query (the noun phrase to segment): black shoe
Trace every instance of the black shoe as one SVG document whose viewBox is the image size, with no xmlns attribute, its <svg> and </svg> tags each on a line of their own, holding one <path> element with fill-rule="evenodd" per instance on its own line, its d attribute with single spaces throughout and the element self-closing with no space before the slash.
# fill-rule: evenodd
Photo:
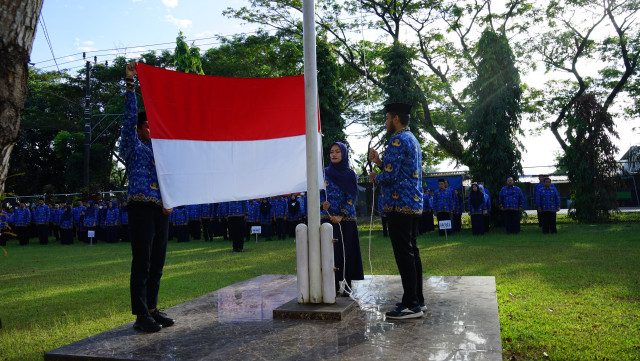
<svg viewBox="0 0 640 361">
<path fill-rule="evenodd" d="M 416 306 L 410 309 L 403 306 L 400 306 L 395 309 L 386 313 L 386 317 L 390 319 L 399 319 L 418 318 L 423 316 L 423 312 L 420 306 Z"/>
<path fill-rule="evenodd" d="M 139 330 L 145 332 L 156 332 L 162 330 L 162 325 L 157 322 L 148 313 L 143 315 L 138 315 L 136 321 L 133 326 L 135 330 Z"/>
<path fill-rule="evenodd" d="M 424 302 L 420 303 L 419 304 L 421 311 L 426 312 L 428 309 Z M 395 303 L 397 307 L 402 307 L 402 302 Z"/>
<path fill-rule="evenodd" d="M 159 324 L 163 327 L 168 327 L 172 326 L 175 322 L 175 320 L 171 318 L 168 317 L 165 313 L 161 312 L 156 309 L 155 311 L 151 313 L 152 318 Z"/>
</svg>

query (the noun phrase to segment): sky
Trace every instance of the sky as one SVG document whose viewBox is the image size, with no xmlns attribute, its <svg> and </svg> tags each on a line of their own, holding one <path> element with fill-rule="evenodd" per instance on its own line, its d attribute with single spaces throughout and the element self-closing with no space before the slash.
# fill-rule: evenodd
<svg viewBox="0 0 640 361">
<path fill-rule="evenodd" d="M 196 45 L 205 50 L 218 44 L 215 35 L 229 35 L 256 32 L 258 26 L 225 17 L 221 12 L 227 8 L 238 8 L 249 5 L 245 0 L 112 0 L 108 1 L 88 0 L 45 0 L 31 55 L 31 61 L 36 67 L 47 70 L 64 69 L 76 70 L 85 66 L 81 54 L 87 51 L 87 57 L 92 60 L 95 55 L 98 62 L 111 61 L 115 56 L 124 55 L 129 58 L 151 50 L 160 51 L 164 49 L 173 50 L 178 31 L 182 30 L 188 41 L 196 40 Z M 531 124 L 524 119 L 522 123 L 526 136 L 519 138 L 524 145 L 523 160 L 524 174 L 534 174 L 553 171 L 553 168 L 536 168 L 555 164 L 555 155 L 561 148 L 550 131 L 544 131 L 539 135 L 530 135 Z M 618 159 L 631 145 L 638 144 L 638 131 L 632 131 L 638 120 L 628 121 L 618 120 L 616 124 L 621 139 L 615 141 L 619 148 Z M 366 152 L 367 139 L 351 135 L 348 140 L 355 153 L 351 160 Z M 525 83 L 535 83 L 545 75 L 539 72 L 522 76 Z M 441 171 L 463 170 L 454 168 L 454 163 L 446 161 L 436 167 Z M 362 129 L 356 126 L 347 129 L 347 134 L 362 134 Z M 57 61 L 57 67 L 53 60 L 52 49 Z M 51 47 L 45 38 L 50 39 Z"/>
</svg>

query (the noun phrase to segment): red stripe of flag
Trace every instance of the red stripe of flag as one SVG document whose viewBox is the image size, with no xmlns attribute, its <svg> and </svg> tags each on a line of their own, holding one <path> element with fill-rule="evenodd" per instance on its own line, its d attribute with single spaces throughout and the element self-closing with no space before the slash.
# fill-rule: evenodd
<svg viewBox="0 0 640 361">
<path fill-rule="evenodd" d="M 205 76 L 172 71 L 138 63 L 137 71 L 152 138 L 211 141 L 244 141 L 272 139 L 305 135 L 304 75 L 276 78 L 236 78 Z"/>
</svg>

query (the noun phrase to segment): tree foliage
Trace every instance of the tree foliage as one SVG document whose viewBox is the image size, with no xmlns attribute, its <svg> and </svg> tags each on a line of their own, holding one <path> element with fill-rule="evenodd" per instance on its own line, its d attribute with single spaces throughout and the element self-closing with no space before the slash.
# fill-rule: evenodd
<svg viewBox="0 0 640 361">
<path fill-rule="evenodd" d="M 174 60 L 175 70 L 181 72 L 199 74 L 204 74 L 201 60 L 200 49 L 193 44 L 190 47 L 185 41 L 185 37 L 180 30 L 180 32 L 176 39 L 176 45 L 174 53 Z"/>
<path fill-rule="evenodd" d="M 491 29 L 485 29 L 480 40 L 474 58 L 478 70 L 477 76 L 467 89 L 472 102 L 468 110 L 465 139 L 470 143 L 465 153 L 465 163 L 469 165 L 469 171 L 472 179 L 496 186 L 503 183 L 509 175 L 517 181 L 518 175 L 522 173 L 520 144 L 516 137 L 520 131 L 521 97 L 522 93 L 519 74 L 509 43 L 504 34 L 497 33 Z M 491 192 L 494 199 L 492 203 L 498 205 L 497 198 L 498 192 Z"/>
<path fill-rule="evenodd" d="M 561 162 L 569 171 L 569 179 L 571 183 L 571 195 L 572 205 L 570 215 L 581 222 L 601 222 L 609 220 L 611 210 L 615 207 L 615 177 L 618 173 L 618 165 L 614 155 L 618 149 L 610 140 L 611 136 L 617 137 L 612 119 L 603 106 L 598 103 L 595 95 L 587 94 L 580 97 L 575 103 L 567 119 L 567 128 L 566 135 L 569 145 Z"/>
</svg>

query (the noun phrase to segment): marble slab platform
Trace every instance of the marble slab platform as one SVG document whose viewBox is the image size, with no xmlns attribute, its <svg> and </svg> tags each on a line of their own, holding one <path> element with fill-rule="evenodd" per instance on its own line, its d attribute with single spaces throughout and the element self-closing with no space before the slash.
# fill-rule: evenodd
<svg viewBox="0 0 640 361">
<path fill-rule="evenodd" d="M 273 319 L 287 319 L 310 320 L 322 320 L 339 321 L 343 319 L 346 315 L 356 305 L 355 301 L 349 298 L 343 298 L 341 297 L 336 299 L 336 302 L 332 304 L 298 304 L 297 299 L 296 298 L 273 310 Z"/>
<path fill-rule="evenodd" d="M 406 320 L 385 320 L 384 312 L 391 310 L 401 297 L 402 289 L 399 276 L 368 276 L 365 280 L 353 283 L 354 295 L 359 302 L 341 321 L 272 319 L 273 310 L 296 297 L 296 277 L 292 275 L 262 275 L 221 289 L 166 310 L 168 314 L 176 319 L 176 325 L 152 334 L 136 332 L 130 323 L 45 353 L 45 361 L 73 360 L 332 360 L 502 360 L 502 354 L 495 284 L 494 277 L 424 277 L 424 294 L 428 310 L 423 318 Z"/>
</svg>

